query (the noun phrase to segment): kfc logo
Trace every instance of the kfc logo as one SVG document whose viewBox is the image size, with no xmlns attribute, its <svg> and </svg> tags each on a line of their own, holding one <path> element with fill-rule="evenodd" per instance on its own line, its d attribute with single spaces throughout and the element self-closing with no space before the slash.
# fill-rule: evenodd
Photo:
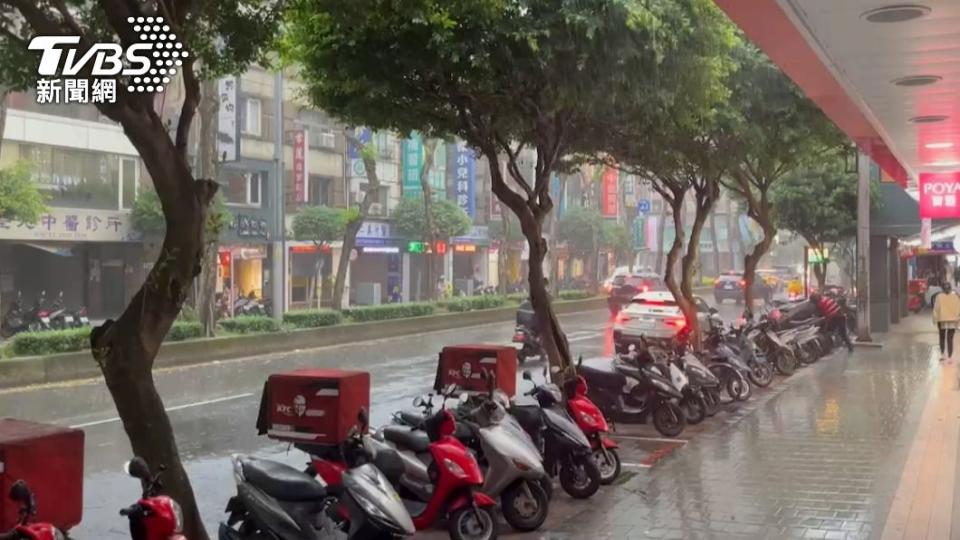
<svg viewBox="0 0 960 540">
<path fill-rule="evenodd" d="M 472 366 L 470 362 L 464 362 L 461 367 L 460 372 L 462 378 L 470 380 L 472 373 Z"/>
<path fill-rule="evenodd" d="M 297 395 L 293 400 L 293 405 L 277 404 L 276 409 L 277 412 L 286 416 L 291 416 L 304 417 L 307 413 L 307 406 L 305 397 L 301 395 Z M 322 414 L 318 414 L 315 416 L 322 416 Z"/>
</svg>

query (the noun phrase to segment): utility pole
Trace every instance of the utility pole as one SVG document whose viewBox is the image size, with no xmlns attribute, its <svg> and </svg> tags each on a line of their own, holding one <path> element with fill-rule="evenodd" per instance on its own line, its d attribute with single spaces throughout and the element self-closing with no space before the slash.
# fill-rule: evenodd
<svg viewBox="0 0 960 540">
<path fill-rule="evenodd" d="M 283 84 L 283 75 L 282 70 L 278 70 L 275 75 L 274 98 L 275 111 L 274 116 L 274 161 L 275 169 L 273 187 L 274 217 L 276 234 L 272 240 L 272 273 L 273 317 L 281 321 L 286 310 L 286 242 L 285 215 L 285 198 L 284 181 L 285 169 L 283 161 L 284 151 Z"/>
<path fill-rule="evenodd" d="M 858 183 L 857 232 L 856 260 L 857 264 L 857 342 L 870 342 L 870 271 L 870 158 L 862 153 L 858 153 Z"/>
</svg>

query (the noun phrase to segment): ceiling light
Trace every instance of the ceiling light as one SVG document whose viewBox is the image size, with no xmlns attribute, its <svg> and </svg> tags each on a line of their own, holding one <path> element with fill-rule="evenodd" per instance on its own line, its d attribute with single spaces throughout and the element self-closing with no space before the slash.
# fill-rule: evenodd
<svg viewBox="0 0 960 540">
<path fill-rule="evenodd" d="M 909 21 L 923 17 L 927 15 L 931 12 L 931 8 L 923 5 L 911 4 L 901 4 L 882 7 L 867 11 L 861 14 L 861 18 L 873 23 L 892 23 Z"/>
<path fill-rule="evenodd" d="M 938 167 L 953 167 L 960 166 L 960 161 L 939 161 L 937 162 L 928 163 L 927 166 Z"/>
<path fill-rule="evenodd" d="M 936 83 L 942 80 L 942 76 L 932 75 L 916 75 L 912 76 L 908 76 L 892 80 L 891 82 L 896 85 L 907 87 L 922 86 Z"/>
<path fill-rule="evenodd" d="M 953 147 L 955 143 L 949 142 L 941 142 L 937 143 L 930 143 L 923 146 L 928 149 L 944 149 Z"/>
<path fill-rule="evenodd" d="M 936 123 L 941 122 L 949 118 L 948 116 L 944 115 L 923 115 L 921 116 L 917 116 L 909 119 L 908 122 L 916 124 L 923 124 Z"/>
</svg>

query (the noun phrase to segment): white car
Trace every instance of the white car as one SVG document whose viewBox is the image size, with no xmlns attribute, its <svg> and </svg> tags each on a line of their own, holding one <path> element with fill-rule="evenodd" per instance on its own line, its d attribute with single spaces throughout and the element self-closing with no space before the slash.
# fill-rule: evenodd
<svg viewBox="0 0 960 540">
<path fill-rule="evenodd" d="M 613 338 L 617 352 L 626 352 L 630 344 L 641 345 L 641 336 L 650 341 L 660 341 L 669 340 L 686 325 L 686 321 L 672 294 L 668 291 L 655 291 L 637 294 L 631 301 L 617 316 L 614 323 Z M 711 309 L 701 297 L 694 297 L 698 313 L 697 317 L 702 328 L 706 328 Z"/>
</svg>

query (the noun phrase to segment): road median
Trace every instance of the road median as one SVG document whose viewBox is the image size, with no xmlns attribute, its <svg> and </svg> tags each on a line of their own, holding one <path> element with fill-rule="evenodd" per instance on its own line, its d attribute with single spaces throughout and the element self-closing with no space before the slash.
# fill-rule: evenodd
<svg viewBox="0 0 960 540">
<path fill-rule="evenodd" d="M 323 347 L 413 334 L 446 330 L 514 320 L 516 305 L 499 308 L 359 323 L 343 324 L 318 328 L 248 335 L 238 335 L 164 343 L 155 362 L 155 367 L 166 367 L 205 363 L 229 359 Z M 60 354 L 0 359 L 0 389 L 99 377 L 101 372 L 88 350 Z M 564 314 L 603 309 L 607 306 L 605 297 L 588 299 L 555 302 L 554 308 L 558 314 Z"/>
</svg>

